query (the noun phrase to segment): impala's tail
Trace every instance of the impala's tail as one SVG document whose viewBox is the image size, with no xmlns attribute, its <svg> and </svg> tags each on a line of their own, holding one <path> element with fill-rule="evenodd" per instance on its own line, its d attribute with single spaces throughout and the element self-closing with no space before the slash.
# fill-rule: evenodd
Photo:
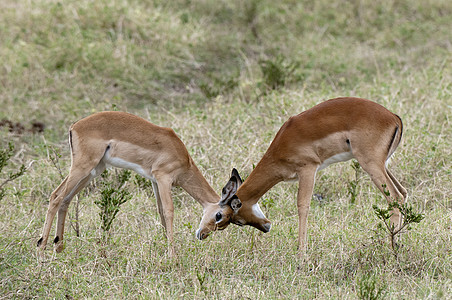
<svg viewBox="0 0 452 300">
<path fill-rule="evenodd" d="M 391 157 L 400 143 L 402 137 L 403 131 L 403 124 L 401 119 L 398 115 L 394 115 L 398 118 L 398 121 L 393 134 L 391 141 L 389 145 L 387 160 Z"/>
</svg>

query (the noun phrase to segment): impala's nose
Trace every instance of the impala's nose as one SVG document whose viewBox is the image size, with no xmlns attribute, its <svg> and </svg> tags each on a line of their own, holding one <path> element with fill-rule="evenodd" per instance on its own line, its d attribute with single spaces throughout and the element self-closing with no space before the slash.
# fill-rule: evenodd
<svg viewBox="0 0 452 300">
<path fill-rule="evenodd" d="M 263 229 L 263 232 L 266 233 L 270 231 L 271 227 L 271 223 L 269 222 L 270 223 L 266 223 L 262 225 Z"/>
<path fill-rule="evenodd" d="M 200 232 L 200 229 L 198 229 L 197 231 L 196 229 L 196 234 L 195 234 L 197 239 L 202 240 Z"/>
<path fill-rule="evenodd" d="M 197 239 L 201 240 L 205 239 L 208 235 L 209 234 L 205 234 L 201 232 L 201 229 L 199 229 L 196 231 L 196 235 Z"/>
</svg>

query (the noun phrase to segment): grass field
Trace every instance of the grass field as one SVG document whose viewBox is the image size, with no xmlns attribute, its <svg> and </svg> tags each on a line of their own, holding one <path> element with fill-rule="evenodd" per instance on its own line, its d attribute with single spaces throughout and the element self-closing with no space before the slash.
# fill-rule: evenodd
<svg viewBox="0 0 452 300">
<path fill-rule="evenodd" d="M 10 141 L 15 144 L 15 153 L 1 174 L 0 184 L 24 163 L 28 168 L 25 174 L 4 186 L 6 194 L 0 202 L 0 298 L 101 298 L 328 299 L 332 298 L 451 299 L 452 288 L 452 2 L 447 0 L 319 1 L 221 1 L 47 0 L 25 1 L 3 0 L 0 5 L 0 118 L 21 123 L 26 130 L 10 132 L 6 125 L 0 128 L 0 147 L 5 150 Z M 333 165 L 317 175 L 315 191 L 323 200 L 312 200 L 309 218 L 307 259 L 297 259 L 297 235 L 296 184 L 275 185 L 261 200 L 261 206 L 273 225 L 271 233 L 263 234 L 252 228 L 232 225 L 201 242 L 194 235 L 202 214 L 202 207 L 180 188 L 174 188 L 176 258 L 168 257 L 166 240 L 152 191 L 141 188 L 134 176 L 126 185 L 133 198 L 123 205 L 113 224 L 108 241 L 104 241 L 98 207 L 93 203 L 100 197 L 98 180 L 71 205 L 66 225 L 65 250 L 60 254 L 54 254 L 49 240 L 43 263 L 38 260 L 35 245 L 41 233 L 50 194 L 68 172 L 70 163 L 67 130 L 71 123 L 94 112 L 113 109 L 131 112 L 162 126 L 172 127 L 180 137 L 209 183 L 219 192 L 235 166 L 245 178 L 263 154 L 277 131 L 287 118 L 327 99 L 340 96 L 358 96 L 376 101 L 402 117 L 405 129 L 402 143 L 391 160 L 390 168 L 409 192 L 408 202 L 426 217 L 401 236 L 401 247 L 395 257 L 372 207 L 373 203 L 385 208 L 385 199 L 363 172 L 356 173 L 350 162 Z M 44 133 L 28 132 L 33 122 L 45 123 Z M 357 183 L 355 204 L 351 204 L 350 184 Z M 80 227 L 80 237 L 75 231 L 76 222 Z"/>
</svg>

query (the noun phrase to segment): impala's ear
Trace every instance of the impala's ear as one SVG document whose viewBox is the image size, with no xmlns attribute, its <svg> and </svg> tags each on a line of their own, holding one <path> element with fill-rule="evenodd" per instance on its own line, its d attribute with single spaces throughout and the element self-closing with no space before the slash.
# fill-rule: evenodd
<svg viewBox="0 0 452 300">
<path fill-rule="evenodd" d="M 239 198 L 235 195 L 234 195 L 231 200 L 229 204 L 230 205 L 234 212 L 234 214 L 237 213 L 240 208 L 241 208 L 242 204 Z"/>
<path fill-rule="evenodd" d="M 219 205 L 224 205 L 229 204 L 235 194 L 242 183 L 242 181 L 235 167 L 232 171 L 231 177 L 227 184 L 223 187 L 222 192 L 221 199 Z"/>
<path fill-rule="evenodd" d="M 237 179 L 238 185 L 239 187 L 242 183 L 242 180 L 238 172 L 234 167 L 231 173 L 231 178 L 234 177 L 238 178 Z"/>
</svg>

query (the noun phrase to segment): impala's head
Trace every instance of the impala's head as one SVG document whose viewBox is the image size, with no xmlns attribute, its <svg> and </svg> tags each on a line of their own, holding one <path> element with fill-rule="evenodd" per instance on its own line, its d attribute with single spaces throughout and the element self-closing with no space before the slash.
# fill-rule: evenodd
<svg viewBox="0 0 452 300">
<path fill-rule="evenodd" d="M 199 227 L 196 233 L 197 238 L 201 240 L 206 238 L 210 233 L 216 230 L 223 230 L 231 223 L 241 226 L 246 225 L 252 226 L 264 232 L 268 232 L 271 227 L 271 223 L 265 216 L 257 203 L 253 204 L 246 202 L 242 203 L 240 199 L 237 197 L 236 193 L 242 182 L 242 181 L 236 169 L 233 169 L 230 180 L 229 181 L 222 190 L 221 199 L 219 203 L 213 204 L 204 208 L 204 214 Z"/>
</svg>

